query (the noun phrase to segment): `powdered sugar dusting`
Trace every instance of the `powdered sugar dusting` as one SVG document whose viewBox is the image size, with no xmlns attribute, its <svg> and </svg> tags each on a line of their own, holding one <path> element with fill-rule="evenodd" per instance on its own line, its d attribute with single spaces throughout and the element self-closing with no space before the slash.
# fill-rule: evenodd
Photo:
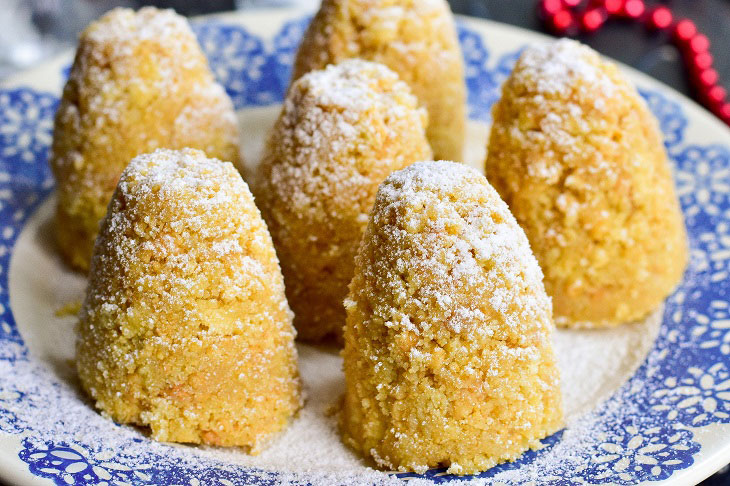
<svg viewBox="0 0 730 486">
<path fill-rule="evenodd" d="M 575 88 L 578 81 L 593 85 L 599 84 L 605 94 L 610 97 L 616 89 L 615 83 L 603 73 L 600 67 L 604 62 L 594 50 L 576 41 L 569 39 L 561 39 L 551 44 L 536 44 L 529 47 L 523 54 L 519 60 L 517 70 L 522 72 L 523 76 L 533 79 L 537 85 L 537 91 L 549 95 L 559 95 L 569 97 L 571 90 Z"/>
<path fill-rule="evenodd" d="M 406 84 L 399 80 L 395 73 L 383 65 L 359 60 L 348 60 L 320 71 L 312 72 L 299 79 L 293 89 L 294 95 L 286 99 L 282 114 L 282 125 L 292 128 L 292 132 L 283 129 L 284 138 L 283 143 L 298 143 L 311 149 L 303 151 L 299 157 L 306 158 L 313 152 L 325 149 L 336 154 L 352 143 L 352 138 L 368 127 L 355 126 L 370 113 L 380 113 L 386 119 L 395 123 L 407 116 L 407 110 L 417 111 L 425 120 L 425 111 L 417 108 L 417 100 L 411 94 Z"/>
<path fill-rule="evenodd" d="M 110 92 L 112 87 L 107 83 L 121 83 L 119 87 L 133 94 L 137 91 L 155 90 L 171 98 L 175 96 L 186 97 L 191 93 L 179 93 L 181 88 L 194 90 L 193 100 L 197 97 L 215 101 L 215 107 L 221 115 L 232 117 L 230 102 L 221 85 L 213 81 L 207 62 L 186 19 L 171 10 L 161 10 L 151 7 L 145 7 L 136 12 L 129 9 L 118 8 L 111 11 L 83 32 L 76 63 L 70 73 L 71 81 L 99 91 L 99 96 L 92 97 L 88 112 L 105 114 L 113 121 L 118 121 L 119 108 L 115 111 L 103 94 Z M 127 102 L 121 96 L 117 101 L 120 108 Z M 155 64 L 145 70 L 145 62 Z M 207 105 L 202 103 L 199 108 L 205 109 Z"/>
<path fill-rule="evenodd" d="M 178 15 L 172 10 L 161 10 L 151 7 L 145 7 L 136 12 L 132 10 L 119 8 L 111 11 L 99 23 L 93 23 L 83 34 L 85 40 L 95 47 L 91 55 L 103 58 L 123 69 L 135 61 L 140 44 L 147 43 L 157 45 L 171 56 L 159 56 L 157 68 L 170 77 L 160 76 L 158 82 L 173 84 L 177 80 L 174 76 L 179 66 L 186 70 L 196 68 L 202 60 L 197 56 L 190 56 L 189 45 L 197 45 L 197 41 L 186 19 Z"/>
<path fill-rule="evenodd" d="M 216 136 L 232 147 L 237 147 L 235 113 L 230 99 L 221 85 L 214 80 L 207 61 L 187 20 L 172 10 L 160 10 L 153 7 L 145 7 L 137 11 L 124 8 L 113 9 L 91 25 L 82 33 L 75 61 L 65 91 L 75 94 L 65 96 L 57 117 L 74 126 L 77 131 L 86 130 L 88 138 L 97 132 L 103 134 L 105 126 L 126 126 L 123 118 L 138 99 L 150 105 L 165 99 L 171 107 L 176 105 L 179 112 L 176 117 L 155 126 L 150 140 L 143 134 L 134 134 L 135 143 L 152 147 L 180 147 L 191 144 L 209 153 L 225 152 L 231 159 L 239 157 L 231 148 L 215 146 Z M 56 164 L 69 165 L 84 155 L 80 151 L 83 146 L 72 152 L 56 158 Z M 200 130 L 216 131 L 215 136 L 201 137 Z M 210 146 L 196 146 L 207 140 Z M 113 138 L 114 134 L 110 133 L 102 136 Z M 78 107 L 78 99 L 86 101 Z"/>
<path fill-rule="evenodd" d="M 462 164 L 441 161 L 417 163 L 390 176 L 379 190 L 376 206 L 397 206 L 404 203 L 417 207 L 434 205 L 433 212 L 439 216 L 428 230 L 436 234 L 453 231 L 459 227 L 461 236 L 448 251 L 445 262 L 426 249 L 416 252 L 424 258 L 422 265 L 432 271 L 443 269 L 436 277 L 437 286 L 432 287 L 425 280 L 421 292 L 433 292 L 432 298 L 444 309 L 448 309 L 452 298 L 439 288 L 476 287 L 478 283 L 488 285 L 489 301 L 495 311 L 504 317 L 506 325 L 525 336 L 532 333 L 524 328 L 525 323 L 541 323 L 545 325 L 539 332 L 546 332 L 551 326 L 549 317 L 551 304 L 544 292 L 525 291 L 525 289 L 542 289 L 542 273 L 531 251 L 525 235 L 505 204 L 476 170 Z M 454 332 L 465 331 L 464 323 L 479 320 L 479 309 L 464 309 L 454 313 L 448 323 Z M 393 242 L 405 237 L 405 232 L 423 224 L 418 214 L 399 211 L 405 228 L 391 227 Z M 459 201 L 481 201 L 483 204 L 463 204 Z"/>
<path fill-rule="evenodd" d="M 297 207 L 313 207 L 317 205 L 312 199 L 348 197 L 361 186 L 370 184 L 366 168 L 353 171 L 352 163 L 344 164 L 337 161 L 345 157 L 350 158 L 359 150 L 368 154 L 374 144 L 385 144 L 397 147 L 402 143 L 397 137 L 425 131 L 427 116 L 406 84 L 399 80 L 395 73 L 383 65 L 354 59 L 305 75 L 294 84 L 284 104 L 280 118 L 269 141 L 269 157 L 279 152 L 296 156 L 292 163 L 282 164 L 275 160 L 263 161 L 264 168 L 271 163 L 270 188 Z M 274 149 L 270 144 L 281 145 L 280 149 Z M 326 179 L 327 183 L 321 183 L 318 179 Z"/>
<path fill-rule="evenodd" d="M 175 272 L 161 273 L 133 273 L 138 279 L 134 285 L 147 288 L 159 286 L 168 290 L 163 293 L 170 305 L 185 307 L 185 299 L 191 297 L 198 288 L 207 284 L 203 276 L 191 271 L 202 261 L 208 261 L 206 272 L 216 262 L 226 261 L 223 257 L 236 255 L 238 265 L 219 275 L 222 280 L 220 289 L 209 289 L 213 296 L 226 300 L 239 296 L 247 296 L 250 291 L 246 286 L 267 285 L 268 271 L 261 263 L 247 256 L 241 244 L 251 239 L 252 248 L 266 248 L 270 241 L 262 237 L 256 222 L 239 216 L 243 208 L 253 207 L 252 197 L 245 183 L 231 163 L 209 158 L 201 151 L 190 149 L 179 151 L 161 149 L 149 154 L 144 154 L 133 159 L 122 174 L 107 217 L 103 224 L 107 226 L 98 239 L 91 274 L 95 276 L 95 267 L 102 273 L 110 272 L 130 276 L 130 269 L 139 268 L 148 251 L 176 270 Z M 211 243 L 189 251 L 182 251 L 181 244 L 192 237 Z M 126 296 L 113 294 L 104 300 L 105 305 L 127 305 Z M 212 224 L 213 219 L 226 214 L 232 215 L 222 223 Z M 273 286 L 283 293 L 282 281 L 273 281 Z M 100 297 L 91 291 L 86 303 Z M 157 232 L 169 232 L 160 238 L 155 237 Z M 97 289 L 102 295 L 106 289 Z M 136 247 L 141 239 L 141 248 Z"/>
<path fill-rule="evenodd" d="M 160 149 L 150 154 L 141 155 L 132 160 L 122 175 L 118 187 L 119 199 L 132 210 L 111 212 L 108 221 L 110 235 L 122 235 L 129 230 L 129 225 L 139 221 L 149 224 L 156 215 L 138 214 L 132 209 L 145 200 L 158 200 L 170 206 L 168 211 L 176 215 L 169 226 L 175 231 L 191 231 L 205 238 L 216 238 L 233 228 L 215 228 L 205 222 L 203 215 L 212 211 L 234 210 L 236 203 L 245 198 L 248 191 L 232 164 L 205 157 L 202 152 L 190 149 L 176 151 Z M 218 256 L 241 250 L 238 240 L 239 233 L 234 231 L 232 239 L 216 240 L 210 250 Z M 121 241 L 118 254 L 133 255 L 125 247 Z M 181 259 L 180 264 L 185 266 L 184 255 L 175 255 Z M 165 251 L 164 247 L 155 246 L 155 251 Z M 98 244 L 104 245 L 106 240 L 100 239 Z M 153 245 L 149 240 L 144 244 Z M 238 179 L 238 184 L 230 184 Z M 191 199 L 190 194 L 197 194 Z"/>
<path fill-rule="evenodd" d="M 338 65 L 330 66 L 323 70 L 313 72 L 309 75 L 302 78 L 300 89 L 316 99 L 323 109 L 336 108 L 346 114 L 356 115 L 364 111 L 369 111 L 381 106 L 387 102 L 388 98 L 402 96 L 408 100 L 408 95 L 401 93 L 396 94 L 376 88 L 384 81 L 393 85 L 392 91 L 409 91 L 404 82 L 399 82 L 396 74 L 382 64 L 355 59 L 346 61 Z M 393 109 L 404 109 L 401 105 L 394 103 L 387 103 Z M 415 98 L 411 98 L 414 106 Z"/>
</svg>

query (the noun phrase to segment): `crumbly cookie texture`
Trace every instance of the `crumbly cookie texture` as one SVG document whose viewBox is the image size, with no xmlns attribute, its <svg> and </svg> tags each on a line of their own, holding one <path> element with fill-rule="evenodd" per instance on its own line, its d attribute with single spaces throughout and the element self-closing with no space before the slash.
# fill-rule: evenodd
<svg viewBox="0 0 730 486">
<path fill-rule="evenodd" d="M 656 121 L 635 89 L 614 64 L 604 61 L 594 51 L 572 40 L 561 40 L 551 44 L 529 47 L 522 55 L 504 86 L 501 100 L 495 105 L 486 166 L 487 177 L 507 203 L 526 234 L 545 275 L 545 287 L 553 302 L 556 325 L 572 327 L 606 327 L 642 318 L 658 306 L 680 281 L 687 263 L 687 237 L 672 178 L 671 171 Z"/>
<path fill-rule="evenodd" d="M 561 428 L 562 408 L 558 371 L 552 347 L 551 305 L 543 287 L 541 271 L 521 228 L 485 177 L 472 168 L 449 162 L 419 162 L 389 176 L 380 187 L 356 261 L 356 269 L 345 305 L 347 312 L 344 355 L 346 389 L 340 423 L 344 442 L 382 467 L 422 473 L 429 468 L 447 466 L 452 474 L 473 474 L 518 457 L 527 449 L 540 447 L 541 439 Z"/>
<path fill-rule="evenodd" d="M 82 385 L 101 411 L 117 422 L 149 426 L 156 440 L 244 447 L 254 453 L 274 434 L 283 429 L 302 404 L 291 312 L 286 302 L 283 281 L 271 239 L 248 188 L 232 164 L 208 158 L 201 151 L 186 149 L 179 151 L 161 150 L 134 158 L 122 175 L 96 242 L 87 291 L 78 326 L 77 367 Z"/>
<path fill-rule="evenodd" d="M 201 149 L 210 156 L 237 163 L 239 158 L 237 122 L 231 100 L 220 85 L 215 82 L 206 60 L 186 20 L 172 11 L 143 8 L 137 12 L 127 9 L 114 9 L 92 24 L 81 34 L 75 60 L 56 115 L 50 164 L 57 182 L 58 200 L 55 231 L 58 245 L 65 260 L 79 270 L 87 271 L 95 238 L 120 174 L 133 157 L 160 148 L 180 149 L 186 147 Z"/>
<path fill-rule="evenodd" d="M 305 34 L 295 61 L 293 79 L 297 79 L 307 72 L 350 58 L 361 58 L 382 63 L 394 70 L 411 88 L 420 102 L 429 112 L 428 138 L 437 158 L 461 161 L 465 135 L 466 111 L 466 93 L 463 62 L 453 17 L 446 0 L 324 0 Z"/>
<path fill-rule="evenodd" d="M 295 325 L 302 340 L 317 341 L 331 336 L 341 341 L 345 315 L 343 303 L 354 268 L 354 257 L 379 185 L 389 174 L 414 162 L 430 158 L 431 151 L 425 135 L 427 115 L 408 88 L 393 71 L 380 64 L 358 60 L 347 60 L 340 64 L 308 73 L 293 84 L 268 141 L 261 168 L 261 186 L 255 190 L 257 200 L 270 231 L 281 262 L 289 302 L 295 314 Z"/>
</svg>

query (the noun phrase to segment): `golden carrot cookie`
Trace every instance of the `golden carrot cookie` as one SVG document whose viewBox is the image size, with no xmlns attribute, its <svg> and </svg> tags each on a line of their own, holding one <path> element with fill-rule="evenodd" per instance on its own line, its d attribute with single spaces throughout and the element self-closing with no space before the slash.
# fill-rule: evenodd
<svg viewBox="0 0 730 486">
<path fill-rule="evenodd" d="M 58 196 L 55 231 L 58 244 L 65 261 L 81 270 L 87 270 L 95 238 L 120 174 L 134 156 L 161 148 L 180 149 L 186 147 L 201 149 L 210 156 L 237 163 L 239 158 L 237 122 L 231 101 L 221 86 L 215 82 L 207 62 L 187 21 L 170 10 L 143 8 L 137 12 L 127 9 L 115 9 L 87 27 L 81 35 L 76 57 L 56 115 L 50 164 L 57 182 Z"/>
<path fill-rule="evenodd" d="M 156 440 L 244 447 L 255 453 L 274 434 L 282 429 L 301 405 L 292 314 L 285 299 L 283 280 L 270 236 L 247 187 L 232 164 L 206 158 L 202 151 L 186 149 L 179 151 L 161 150 L 134 158 L 121 177 L 100 230 L 91 267 L 89 283 L 78 326 L 77 367 L 83 387 L 101 411 L 118 422 L 149 426 Z"/>
<path fill-rule="evenodd" d="M 342 303 L 353 273 L 355 255 L 379 184 L 392 172 L 419 160 L 430 158 L 431 152 L 425 133 L 427 115 L 408 88 L 391 70 L 380 64 L 356 60 L 348 60 L 338 65 L 309 73 L 294 83 L 269 139 L 261 167 L 261 187 L 254 191 L 270 231 L 281 262 L 289 302 L 295 314 L 295 325 L 302 340 L 316 341 L 332 335 L 341 341 L 345 315 Z"/>
<path fill-rule="evenodd" d="M 551 304 L 543 288 L 541 272 L 524 234 L 502 200 L 480 172 L 466 166 L 447 162 L 420 162 L 393 174 L 381 184 L 357 258 L 355 273 L 346 302 L 347 320 L 345 330 L 344 365 L 346 388 L 340 428 L 345 442 L 383 468 L 421 472 L 444 465 L 451 474 L 473 474 L 520 456 L 527 449 L 539 447 L 541 439 L 561 428 L 562 408 L 559 377 L 552 346 Z"/>
<path fill-rule="evenodd" d="M 552 44 L 532 47 L 524 52 L 503 88 L 502 98 L 493 109 L 493 124 L 488 150 L 487 177 L 507 203 L 526 233 L 545 275 L 545 287 L 553 302 L 556 325 L 604 327 L 642 318 L 657 307 L 680 281 L 687 262 L 687 237 L 662 139 L 656 121 L 635 89 L 614 64 L 604 61 L 592 50 L 573 41 L 561 40 Z"/>
</svg>

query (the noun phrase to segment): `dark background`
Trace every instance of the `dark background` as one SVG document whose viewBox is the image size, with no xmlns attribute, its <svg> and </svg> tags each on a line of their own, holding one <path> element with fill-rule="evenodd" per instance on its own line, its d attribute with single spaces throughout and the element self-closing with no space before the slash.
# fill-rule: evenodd
<svg viewBox="0 0 730 486">
<path fill-rule="evenodd" d="M 694 96 L 678 50 L 667 42 L 666 34 L 649 32 L 636 22 L 612 20 L 594 34 L 578 37 L 581 41 L 588 44 L 600 52 L 647 73 L 688 96 Z M 671 8 L 677 18 L 691 18 L 697 25 L 699 30 L 711 40 L 711 52 L 715 60 L 714 67 L 720 75 L 720 81 L 730 92 L 730 0 L 676 0 L 658 1 L 647 0 L 647 7 L 665 5 Z M 537 0 L 449 0 L 454 13 L 476 16 L 535 30 L 543 30 L 536 8 Z M 120 3 L 138 7 L 144 4 L 173 8 L 183 15 L 195 15 L 235 9 L 235 0 L 159 0 L 153 1 L 127 0 Z M 58 19 L 51 16 L 35 15 L 32 21 L 41 33 L 60 29 Z M 703 482 L 703 486 L 730 486 L 730 472 L 726 466 L 723 472 L 715 475 Z M 67 23 L 65 29 L 77 29 L 73 23 Z"/>
</svg>

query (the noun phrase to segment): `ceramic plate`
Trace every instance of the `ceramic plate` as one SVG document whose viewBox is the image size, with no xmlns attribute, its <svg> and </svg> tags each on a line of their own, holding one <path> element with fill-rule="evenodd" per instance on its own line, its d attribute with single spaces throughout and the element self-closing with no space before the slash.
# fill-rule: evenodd
<svg viewBox="0 0 730 486">
<path fill-rule="evenodd" d="M 118 425 L 100 416 L 78 389 L 73 366 L 74 318 L 57 314 L 58 309 L 83 295 L 85 279 L 68 271 L 58 259 L 51 235 L 54 184 L 47 163 L 53 117 L 71 59 L 70 54 L 8 80 L 0 87 L 0 478 L 11 484 L 104 485 L 198 485 L 334 483 L 445 482 L 457 480 L 440 469 L 422 475 L 378 472 L 368 469 L 339 442 L 333 419 L 325 413 L 342 391 L 341 361 L 336 351 L 300 345 L 300 367 L 309 399 L 306 407 L 292 425 L 257 458 L 240 451 L 155 443 L 142 430 Z M 730 131 L 700 107 L 651 79 L 627 68 L 664 132 L 691 241 L 691 262 L 682 284 L 659 311 L 645 321 L 609 331 L 557 331 L 556 339 L 567 411 L 567 428 L 545 440 L 543 449 L 526 453 L 521 459 L 466 479 L 489 484 L 559 483 L 564 484 L 694 484 L 730 461 L 730 312 L 728 274 L 730 263 Z M 309 16 L 300 10 L 276 10 L 225 15 L 198 20 L 193 25 L 215 73 L 234 101 L 240 121 L 245 160 L 256 162 L 266 131 L 276 116 L 288 82 L 292 60 Z M 540 35 L 489 22 L 460 17 L 458 25 L 466 66 L 470 118 L 467 159 L 478 166 L 484 159 L 490 109 L 521 48 L 529 42 L 545 42 Z M 249 175 L 255 172 L 255 164 L 241 169 Z"/>
</svg>

